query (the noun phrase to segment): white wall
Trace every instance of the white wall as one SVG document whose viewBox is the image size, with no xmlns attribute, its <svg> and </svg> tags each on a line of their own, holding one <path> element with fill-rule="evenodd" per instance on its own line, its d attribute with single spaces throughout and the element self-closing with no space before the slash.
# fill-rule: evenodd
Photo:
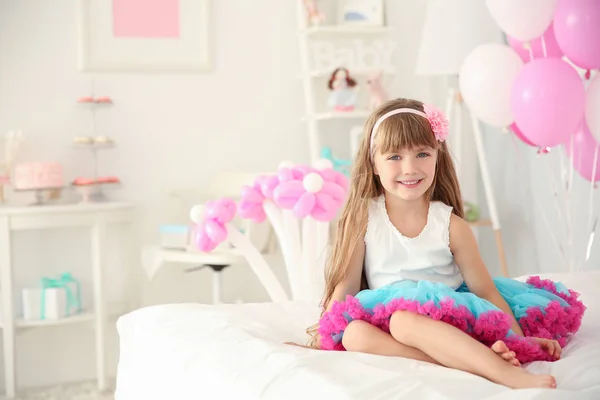
<svg viewBox="0 0 600 400">
<path fill-rule="evenodd" d="M 180 188 L 203 187 L 215 171 L 271 171 L 281 160 L 308 161 L 308 145 L 300 118 L 304 107 L 300 82 L 297 78 L 300 66 L 296 34 L 296 10 L 290 1 L 273 0 L 247 1 L 213 1 L 215 63 L 213 72 L 205 74 L 83 74 L 76 70 L 77 49 L 75 1 L 0 0 L 0 133 L 19 128 L 28 136 L 19 161 L 55 160 L 64 163 L 68 179 L 90 172 L 89 157 L 70 146 L 71 137 L 88 133 L 89 118 L 75 103 L 77 98 L 88 93 L 93 79 L 97 95 L 111 95 L 116 105 L 99 116 L 98 129 L 116 139 L 118 148 L 101 155 L 102 169 L 123 179 L 124 187 L 114 192 L 114 197 L 135 202 L 139 205 L 141 239 L 144 243 L 156 239 L 157 224 L 168 221 L 165 203 L 167 191 Z M 29 331 L 17 338 L 19 386 L 32 386 L 94 377 L 91 328 L 73 326 Z M 90 295 L 87 244 L 80 231 L 67 231 L 60 235 L 49 233 L 29 233 L 16 237 L 16 288 L 32 284 L 43 275 L 68 269 L 83 279 L 86 296 Z M 398 28 L 392 37 L 398 41 L 395 60 L 399 73 L 392 83 L 392 95 L 432 100 L 435 96 L 429 81 L 412 75 L 425 6 L 420 1 L 387 1 L 389 13 L 388 23 Z M 210 275 L 206 272 L 182 275 L 178 268 L 161 271 L 155 280 L 144 287 L 145 304 L 188 301 L 210 302 Z M 255 278 L 243 267 L 237 266 L 225 272 L 225 301 L 234 301 L 239 295 L 249 302 L 267 299 Z M 119 277 L 118 265 L 113 265 L 110 296 L 117 301 L 126 289 Z M 113 373 L 118 352 L 115 332 L 112 332 L 111 364 Z M 62 253 L 61 248 L 69 248 L 69 254 Z"/>
</svg>

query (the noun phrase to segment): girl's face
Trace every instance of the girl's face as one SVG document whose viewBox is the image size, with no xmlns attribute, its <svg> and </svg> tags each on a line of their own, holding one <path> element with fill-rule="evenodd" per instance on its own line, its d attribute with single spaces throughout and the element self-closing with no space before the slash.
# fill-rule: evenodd
<svg viewBox="0 0 600 400">
<path fill-rule="evenodd" d="M 435 172 L 438 150 L 430 147 L 418 147 L 411 149 L 405 149 L 398 151 L 383 154 L 377 150 L 374 159 L 374 164 L 375 172 L 379 177 L 385 191 L 403 200 L 410 201 L 421 199 L 432 184 L 435 176 Z"/>
</svg>

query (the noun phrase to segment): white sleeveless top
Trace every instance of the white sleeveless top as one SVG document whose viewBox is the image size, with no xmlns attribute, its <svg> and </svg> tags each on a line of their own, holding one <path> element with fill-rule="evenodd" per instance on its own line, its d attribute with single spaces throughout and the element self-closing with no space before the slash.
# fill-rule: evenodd
<svg viewBox="0 0 600 400">
<path fill-rule="evenodd" d="M 385 199 L 383 195 L 370 202 L 368 211 L 369 215 L 368 226 L 365 238 L 366 249 L 365 258 L 365 272 L 370 289 L 376 289 L 394 282 L 404 280 L 426 280 L 445 284 L 455 289 L 461 285 L 463 280 L 449 247 L 449 227 L 452 208 L 440 202 L 430 202 L 426 226 L 417 237 L 411 238 L 403 236 L 395 227 L 390 220 L 385 207 Z"/>
</svg>

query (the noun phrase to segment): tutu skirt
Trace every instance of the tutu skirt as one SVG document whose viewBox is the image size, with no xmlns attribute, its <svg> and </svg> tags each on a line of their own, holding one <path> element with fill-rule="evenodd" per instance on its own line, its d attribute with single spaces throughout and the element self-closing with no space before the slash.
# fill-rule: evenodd
<svg viewBox="0 0 600 400">
<path fill-rule="evenodd" d="M 345 301 L 335 303 L 328 312 L 321 317 L 318 330 L 321 342 L 321 348 L 325 350 L 343 350 L 342 337 L 346 327 L 352 320 L 363 320 L 389 333 L 389 323 L 391 315 L 396 311 L 409 311 L 451 324 L 489 347 L 498 340 L 503 340 L 510 350 L 514 351 L 518 360 L 523 363 L 534 361 L 553 361 L 554 359 L 536 343 L 527 337 L 536 337 L 557 340 L 561 346 L 565 346 L 570 335 L 574 334 L 580 327 L 585 307 L 578 299 L 578 293 L 568 289 L 562 283 L 531 277 L 525 282 L 504 278 L 495 278 L 494 282 L 499 292 L 505 299 L 522 329 L 525 337 L 515 334 L 511 328 L 511 317 L 490 302 L 471 293 L 465 284 L 455 290 L 444 284 L 425 281 L 399 281 L 375 290 L 363 290 L 355 296 L 347 296 Z"/>
</svg>

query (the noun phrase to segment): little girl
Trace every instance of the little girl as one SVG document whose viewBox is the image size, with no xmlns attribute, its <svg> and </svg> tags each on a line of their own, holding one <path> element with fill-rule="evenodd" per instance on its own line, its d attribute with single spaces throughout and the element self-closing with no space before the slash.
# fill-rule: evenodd
<svg viewBox="0 0 600 400">
<path fill-rule="evenodd" d="M 511 388 L 556 387 L 555 379 L 548 375 L 535 375 L 520 367 L 520 363 L 541 360 L 551 361 L 559 358 L 568 337 L 579 329 L 585 308 L 575 292 L 568 290 L 561 284 L 533 277 L 526 283 L 506 278 L 491 278 L 481 258 L 471 228 L 463 219 L 462 199 L 456 174 L 446 143 L 448 123 L 441 111 L 413 100 L 400 99 L 383 103 L 367 121 L 364 136 L 352 175 L 349 197 L 338 225 L 338 232 L 326 272 L 326 286 L 323 304 L 324 310 L 318 325 L 308 329 L 312 337 L 310 346 L 326 350 L 345 350 L 422 360 L 470 372 Z"/>
</svg>

